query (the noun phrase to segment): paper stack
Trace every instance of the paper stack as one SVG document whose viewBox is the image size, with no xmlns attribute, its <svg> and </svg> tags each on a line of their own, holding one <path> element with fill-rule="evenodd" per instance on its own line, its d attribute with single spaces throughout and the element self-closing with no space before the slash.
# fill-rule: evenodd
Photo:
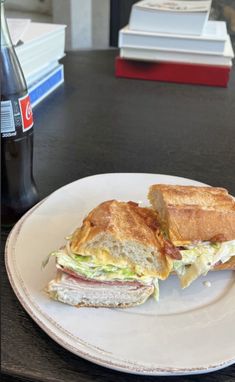
<svg viewBox="0 0 235 382">
<path fill-rule="evenodd" d="M 29 19 L 8 19 L 8 26 L 11 37 L 26 80 L 31 101 L 33 107 L 36 105 L 60 85 L 64 80 L 64 76 L 63 65 L 59 63 L 59 60 L 65 56 L 65 25 L 61 25 L 31 22 Z"/>
<path fill-rule="evenodd" d="M 227 86 L 234 56 L 230 38 L 228 34 L 225 22 L 208 20 L 212 0 L 142 0 L 132 6 L 129 25 L 119 31 L 119 40 L 120 56 L 116 58 L 115 72 L 117 77 L 122 77 L 183 83 L 199 84 L 215 86 Z"/>
</svg>

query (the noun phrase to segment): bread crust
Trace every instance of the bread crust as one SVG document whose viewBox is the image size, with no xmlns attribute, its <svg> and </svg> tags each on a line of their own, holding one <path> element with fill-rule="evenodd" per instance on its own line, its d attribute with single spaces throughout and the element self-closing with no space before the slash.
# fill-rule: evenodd
<svg viewBox="0 0 235 382">
<path fill-rule="evenodd" d="M 110 200 L 102 203 L 92 210 L 83 221 L 82 227 L 76 230 L 73 235 L 71 241 L 71 248 L 73 252 L 78 253 L 82 252 L 84 244 L 93 239 L 101 233 L 110 233 L 116 238 L 121 241 L 130 240 L 136 241 L 146 246 L 151 246 L 159 248 L 159 243 L 156 236 L 156 232 L 160 227 L 155 212 L 147 208 L 142 208 L 133 202 L 121 202 L 114 200 Z"/>
<path fill-rule="evenodd" d="M 214 266 L 211 270 L 215 271 L 224 270 L 235 270 L 235 256 L 231 257 L 227 262 L 218 264 Z"/>
<path fill-rule="evenodd" d="M 111 200 L 102 203 L 90 212 L 83 222 L 82 227 L 76 230 L 72 236 L 70 244 L 72 252 L 82 255 L 93 254 L 97 256 L 96 250 L 102 249 L 102 243 L 99 242 L 100 234 L 110 235 L 109 239 L 121 244 L 123 248 L 127 246 L 127 242 L 131 245 L 140 244 L 143 250 L 149 251 L 151 257 L 146 257 L 143 251 L 142 263 L 140 259 L 137 263 L 129 257 L 124 254 L 120 254 L 117 259 L 112 251 L 108 250 L 107 259 L 116 265 L 118 261 L 126 262 L 132 269 L 136 271 L 137 267 L 141 266 L 144 273 L 145 274 L 164 279 L 168 276 L 172 266 L 171 259 L 171 247 L 168 254 L 165 250 L 166 243 L 161 232 L 156 213 L 149 208 L 145 208 L 139 207 L 137 203 L 131 202 L 120 202 L 115 200 Z M 92 244 L 95 240 L 97 240 L 97 244 Z M 172 249 L 172 257 L 175 256 Z"/>
<path fill-rule="evenodd" d="M 184 186 L 166 185 L 158 184 L 150 187 L 148 197 L 153 208 L 158 212 L 159 218 L 163 227 L 167 232 L 174 245 L 178 246 L 197 241 L 210 241 L 219 235 L 223 238 L 223 241 L 235 240 L 235 201 L 225 188 L 207 187 Z"/>
<path fill-rule="evenodd" d="M 74 306 L 78 308 L 84 307 L 101 308 L 117 308 L 115 309 L 123 308 L 127 308 L 142 305 L 146 300 L 142 301 L 136 302 L 135 303 L 123 304 L 93 304 L 81 303 Z M 147 296 L 150 297 L 150 296 L 151 295 Z"/>
</svg>

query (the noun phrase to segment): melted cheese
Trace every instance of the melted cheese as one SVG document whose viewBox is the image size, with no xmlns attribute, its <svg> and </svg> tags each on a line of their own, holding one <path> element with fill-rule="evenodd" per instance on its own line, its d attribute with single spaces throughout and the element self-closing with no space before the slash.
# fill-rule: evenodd
<svg viewBox="0 0 235 382">
<path fill-rule="evenodd" d="M 104 248 L 95 248 L 97 249 L 91 248 L 93 249 L 86 249 L 83 254 L 83 255 L 88 256 L 92 256 L 94 263 L 98 265 L 102 265 L 111 264 L 111 265 L 123 267 L 132 265 L 131 261 L 129 261 L 126 257 L 122 256 L 113 256 L 108 249 Z"/>
</svg>

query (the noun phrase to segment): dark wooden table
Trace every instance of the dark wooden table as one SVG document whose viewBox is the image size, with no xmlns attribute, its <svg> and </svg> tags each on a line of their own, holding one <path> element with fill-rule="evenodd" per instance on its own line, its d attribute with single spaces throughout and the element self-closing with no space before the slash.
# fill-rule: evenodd
<svg viewBox="0 0 235 382">
<path fill-rule="evenodd" d="M 120 79 L 114 78 L 114 57 L 118 52 L 111 50 L 107 51 L 70 53 L 64 60 L 65 68 L 65 84 L 35 109 L 35 176 L 42 198 L 67 183 L 92 174 L 111 172 L 144 172 L 170 174 L 191 178 L 216 186 L 226 186 L 235 196 L 235 69 L 232 74 L 228 89 Z M 2 263 L 2 381 L 9 381 L 75 382 L 148 381 L 167 381 L 168 377 L 147 377 L 123 374 L 95 365 L 68 352 L 51 340 L 34 322 L 23 309 L 16 298 L 8 282 L 3 262 L 3 251 L 6 235 L 3 234 L 1 259 Z M 213 381 L 230 382 L 235 381 L 235 366 L 231 366 L 226 369 L 203 376 L 205 382 Z M 173 381 L 201 381 L 202 376 L 185 376 L 186 377 L 173 377 Z"/>
</svg>

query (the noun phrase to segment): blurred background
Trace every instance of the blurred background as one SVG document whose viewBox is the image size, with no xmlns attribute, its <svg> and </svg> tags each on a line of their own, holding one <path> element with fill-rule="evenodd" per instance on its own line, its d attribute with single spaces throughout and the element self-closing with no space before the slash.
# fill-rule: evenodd
<svg viewBox="0 0 235 382">
<path fill-rule="evenodd" d="M 131 0 L 19 0 L 6 0 L 6 9 L 7 17 L 28 18 L 35 22 L 40 22 L 60 24 L 67 24 L 65 51 L 81 49 L 104 49 L 117 46 L 119 29 L 128 23 L 131 7 L 137 1 Z M 235 0 L 213 0 L 210 16 L 210 19 L 219 20 L 223 20 L 227 22 L 228 31 L 232 39 L 233 46 L 235 46 Z"/>
</svg>

